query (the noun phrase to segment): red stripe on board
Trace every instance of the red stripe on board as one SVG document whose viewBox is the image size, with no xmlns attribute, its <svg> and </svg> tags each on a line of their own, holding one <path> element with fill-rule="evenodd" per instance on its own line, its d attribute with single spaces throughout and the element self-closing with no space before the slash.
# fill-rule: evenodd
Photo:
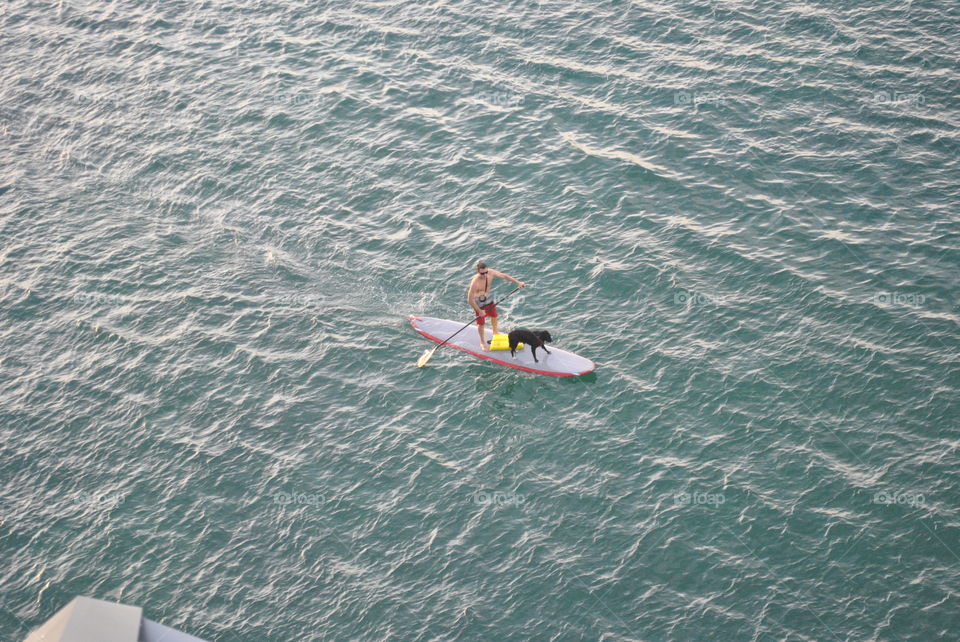
<svg viewBox="0 0 960 642">
<path fill-rule="evenodd" d="M 578 376 L 590 373 L 593 369 L 578 373 L 567 373 L 539 370 L 503 361 L 481 353 L 478 353 L 454 344 L 446 343 L 445 345 L 462 351 L 477 357 L 495 362 L 502 365 L 529 372 L 551 376 Z M 438 343 L 443 343 L 443 341 L 417 328 L 413 322 L 416 320 L 422 320 L 422 317 L 411 317 L 408 318 L 414 330 L 423 336 Z"/>
</svg>

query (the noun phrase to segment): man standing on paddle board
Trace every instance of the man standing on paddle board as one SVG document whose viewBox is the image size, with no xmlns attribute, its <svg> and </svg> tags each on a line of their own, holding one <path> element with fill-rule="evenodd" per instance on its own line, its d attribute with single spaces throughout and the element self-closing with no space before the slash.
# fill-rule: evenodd
<svg viewBox="0 0 960 642">
<path fill-rule="evenodd" d="M 485 316 L 490 316 L 492 320 L 492 328 L 495 335 L 498 330 L 498 314 L 493 299 L 489 291 L 492 280 L 498 277 L 513 282 L 521 288 L 525 287 L 525 283 L 505 274 L 487 267 L 485 263 L 481 261 L 476 266 L 477 273 L 472 279 L 468 288 L 467 297 L 467 302 L 474 310 L 479 318 L 477 319 L 478 331 L 482 350 L 489 350 L 489 345 L 485 336 Z"/>
</svg>

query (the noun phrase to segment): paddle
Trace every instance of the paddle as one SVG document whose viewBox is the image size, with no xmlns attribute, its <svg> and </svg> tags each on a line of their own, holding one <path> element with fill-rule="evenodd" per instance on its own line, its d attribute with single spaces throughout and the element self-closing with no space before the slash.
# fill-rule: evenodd
<svg viewBox="0 0 960 642">
<path fill-rule="evenodd" d="M 423 367 L 430 359 L 435 351 L 440 347 L 445 344 L 481 317 L 477 315 L 473 320 L 467 323 L 455 333 L 433 348 L 425 351 L 425 352 L 416 363 L 417 367 Z M 492 305 L 497 305 L 522 288 L 519 286 Z"/>
</svg>

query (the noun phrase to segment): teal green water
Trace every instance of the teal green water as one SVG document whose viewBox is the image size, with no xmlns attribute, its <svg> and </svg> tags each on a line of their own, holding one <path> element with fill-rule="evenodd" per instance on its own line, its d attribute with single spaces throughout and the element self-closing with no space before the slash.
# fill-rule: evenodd
<svg viewBox="0 0 960 642">
<path fill-rule="evenodd" d="M 140 605 L 149 618 L 211 640 L 955 640 L 960 594 L 958 271 L 960 264 L 956 3 L 587 2 L 129 2 L 12 0 L 0 8 L 0 479 L 0 640 L 20 640 L 76 594 Z M 500 310 L 502 327 L 547 328 L 558 346 L 595 360 L 595 374 L 569 380 L 522 373 L 441 348 L 423 370 L 413 364 L 428 345 L 405 321 L 410 313 L 467 320 L 463 295 L 477 259 L 529 283 Z"/>
</svg>

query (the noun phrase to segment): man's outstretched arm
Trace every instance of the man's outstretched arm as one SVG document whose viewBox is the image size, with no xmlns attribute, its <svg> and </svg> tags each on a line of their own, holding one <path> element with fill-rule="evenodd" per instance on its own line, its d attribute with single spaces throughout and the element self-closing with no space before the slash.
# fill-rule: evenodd
<svg viewBox="0 0 960 642">
<path fill-rule="evenodd" d="M 494 276 L 499 277 L 512 282 L 516 284 L 522 288 L 525 287 L 525 283 L 522 282 L 504 273 L 498 271 L 494 271 Z"/>
</svg>

